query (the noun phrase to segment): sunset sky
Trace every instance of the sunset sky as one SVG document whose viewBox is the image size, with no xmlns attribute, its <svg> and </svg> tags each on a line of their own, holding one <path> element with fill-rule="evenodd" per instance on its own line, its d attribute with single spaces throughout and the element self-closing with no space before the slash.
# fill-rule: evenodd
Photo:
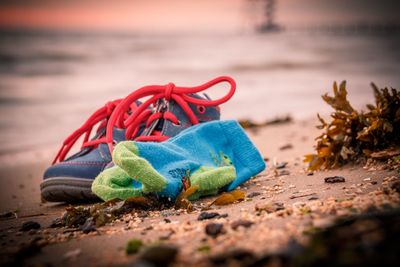
<svg viewBox="0 0 400 267">
<path fill-rule="evenodd" d="M 163 32 L 200 31 L 237 31 L 257 22 L 262 14 L 262 9 L 256 4 L 257 0 L 196 0 L 192 1 L 184 0 L 116 0 L 112 1 L 102 0 L 70 0 L 66 1 L 56 0 L 2 0 L 0 4 L 0 28 L 41 28 L 79 30 L 106 30 Z M 391 0 L 278 0 L 276 20 L 286 27 L 308 25 L 341 24 L 356 22 L 399 22 L 400 1 Z"/>
</svg>

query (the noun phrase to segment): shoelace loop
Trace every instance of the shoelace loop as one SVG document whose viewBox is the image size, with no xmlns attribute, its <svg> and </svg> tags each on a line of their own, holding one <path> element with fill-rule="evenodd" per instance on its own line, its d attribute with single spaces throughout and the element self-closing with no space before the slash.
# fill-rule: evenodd
<svg viewBox="0 0 400 267">
<path fill-rule="evenodd" d="M 110 152 L 113 152 L 113 128 L 118 124 L 127 129 L 125 138 L 131 139 L 137 132 L 143 119 L 147 119 L 146 124 L 148 127 L 154 120 L 161 119 L 169 120 L 176 125 L 180 122 L 172 112 L 158 112 L 151 114 L 142 115 L 150 105 L 154 105 L 156 101 L 163 98 L 168 101 L 174 100 L 180 106 L 187 116 L 192 124 L 198 124 L 199 122 L 196 116 L 190 107 L 188 103 L 199 105 L 205 107 L 212 106 L 216 106 L 226 102 L 232 97 L 236 89 L 236 83 L 230 76 L 221 76 L 201 85 L 193 87 L 187 87 L 175 86 L 172 82 L 165 85 L 152 85 L 143 87 L 135 91 L 122 100 L 112 114 L 107 124 L 106 139 Z M 190 96 L 190 94 L 194 94 L 205 90 L 213 86 L 224 82 L 229 83 L 230 87 L 228 93 L 224 96 L 216 100 L 200 99 Z M 160 135 L 160 133 L 156 132 L 146 136 L 140 136 L 135 139 L 137 141 L 165 141 L 170 137 Z M 123 114 L 125 114 L 131 103 L 148 96 L 152 96 L 139 106 L 128 118 L 124 118 Z"/>
<path fill-rule="evenodd" d="M 171 83 L 170 83 L 166 85 L 165 92 L 165 99 L 168 101 L 172 100 L 171 99 L 172 94 L 175 87 L 175 84 Z"/>
<path fill-rule="evenodd" d="M 114 127 L 125 129 L 125 135 L 126 139 L 131 139 L 136 136 L 142 123 L 146 122 L 146 127 L 149 127 L 155 120 L 160 119 L 168 120 L 177 125 L 180 123 L 177 117 L 172 113 L 168 111 L 158 112 L 153 113 L 148 107 L 155 104 L 159 99 L 163 98 L 168 101 L 174 100 L 184 111 L 192 124 L 198 124 L 199 122 L 196 116 L 190 108 L 189 103 L 204 107 L 211 106 L 216 106 L 226 102 L 232 97 L 236 89 L 236 83 L 231 77 L 225 76 L 220 76 L 204 84 L 193 87 L 181 87 L 175 86 L 172 82 L 165 85 L 152 85 L 143 87 L 130 94 L 124 99 L 119 99 L 108 102 L 89 117 L 85 123 L 66 138 L 53 161 L 53 164 L 64 161 L 69 152 L 78 139 L 84 136 L 81 148 L 91 147 L 95 147 L 102 143 L 107 143 L 108 147 L 111 153 L 115 143 L 113 137 L 113 131 Z M 213 100 L 199 99 L 188 95 L 203 91 L 213 86 L 225 82 L 230 83 L 230 88 L 227 94 L 219 99 Z M 159 132 L 155 131 L 148 136 L 140 136 L 135 139 L 137 141 L 164 141 L 168 139 L 168 136 L 162 136 Z M 106 126 L 105 135 L 99 134 L 89 141 L 93 128 L 98 124 L 97 133 Z M 152 96 L 138 107 L 135 101 L 148 96 Z"/>
<path fill-rule="evenodd" d="M 91 134 L 94 127 L 98 124 L 97 131 L 98 132 L 106 126 L 107 122 L 107 118 L 111 116 L 112 113 L 115 109 L 122 99 L 118 99 L 116 100 L 107 102 L 104 106 L 100 108 L 96 111 L 76 130 L 65 139 L 62 145 L 52 163 L 53 164 L 59 162 L 64 161 L 66 156 L 75 143 L 83 136 L 85 137 L 82 142 L 81 149 L 91 146 L 96 146 L 101 143 L 105 143 L 105 138 L 100 136 L 95 137 L 93 140 L 89 140 Z M 133 109 L 136 108 L 136 104 L 131 105 Z M 117 124 L 117 128 L 122 125 Z"/>
</svg>

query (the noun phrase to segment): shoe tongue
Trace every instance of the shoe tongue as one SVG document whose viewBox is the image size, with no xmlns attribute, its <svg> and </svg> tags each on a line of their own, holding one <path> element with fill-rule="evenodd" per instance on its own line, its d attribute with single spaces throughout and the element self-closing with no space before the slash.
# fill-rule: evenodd
<svg viewBox="0 0 400 267">
<path fill-rule="evenodd" d="M 148 136 L 152 135 L 154 131 L 161 131 L 163 127 L 164 123 L 164 119 L 158 119 L 154 121 L 145 129 L 144 128 L 142 135 L 147 136 Z M 158 99 L 156 105 L 155 112 L 160 112 L 162 113 L 169 110 L 169 102 L 168 102 L 163 99 Z"/>
<path fill-rule="evenodd" d="M 151 125 L 144 130 L 142 135 L 146 136 L 155 135 L 162 132 L 165 125 L 165 120 L 161 118 L 152 122 Z M 164 99 L 159 99 L 156 104 L 156 108 L 155 112 L 159 112 L 163 113 L 169 111 L 175 113 L 176 113 L 176 109 L 175 105 L 177 105 L 175 101 L 168 101 Z M 210 97 L 204 93 L 204 97 L 198 94 L 188 94 L 189 96 L 200 99 L 210 100 Z"/>
</svg>

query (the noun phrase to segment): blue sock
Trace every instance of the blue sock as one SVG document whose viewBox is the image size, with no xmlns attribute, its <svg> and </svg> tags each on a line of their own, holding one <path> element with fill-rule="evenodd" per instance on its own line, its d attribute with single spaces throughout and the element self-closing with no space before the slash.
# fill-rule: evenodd
<svg viewBox="0 0 400 267">
<path fill-rule="evenodd" d="M 180 192 L 184 189 L 186 182 L 192 185 L 199 184 L 198 197 L 218 193 L 221 189 L 231 191 L 265 169 L 265 163 L 262 157 L 239 124 L 233 120 L 226 121 L 212 121 L 193 126 L 183 131 L 178 135 L 162 143 L 125 141 L 118 144 L 114 149 L 113 160 L 116 165 L 98 176 L 92 186 L 93 191 L 105 200 L 116 198 L 126 198 L 127 194 L 133 196 L 143 194 L 153 193 L 159 196 L 175 199 Z M 124 196 L 118 193 L 124 191 Z"/>
</svg>

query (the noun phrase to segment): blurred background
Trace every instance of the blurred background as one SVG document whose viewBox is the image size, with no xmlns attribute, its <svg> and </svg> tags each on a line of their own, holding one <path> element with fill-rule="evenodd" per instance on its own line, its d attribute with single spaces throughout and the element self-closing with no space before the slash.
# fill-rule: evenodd
<svg viewBox="0 0 400 267">
<path fill-rule="evenodd" d="M 317 113 L 329 114 L 329 109 L 320 98 L 321 93 L 331 92 L 332 81 L 347 80 L 350 100 L 357 108 L 374 100 L 369 84 L 372 80 L 379 86 L 400 87 L 399 65 L 400 59 L 400 2 L 395 0 L 166 0 L 65 0 L 2 0 L 0 6 L 0 164 L 12 164 L 24 161 L 50 160 L 65 137 L 82 123 L 95 110 L 110 100 L 124 96 L 143 85 L 173 82 L 178 85 L 195 86 L 219 75 L 232 75 L 238 83 L 238 90 L 233 99 L 223 106 L 223 118 L 248 118 L 260 121 L 288 114 L 297 119 L 310 119 Z M 216 97 L 224 95 L 224 86 L 208 89 L 209 96 Z"/>
</svg>

